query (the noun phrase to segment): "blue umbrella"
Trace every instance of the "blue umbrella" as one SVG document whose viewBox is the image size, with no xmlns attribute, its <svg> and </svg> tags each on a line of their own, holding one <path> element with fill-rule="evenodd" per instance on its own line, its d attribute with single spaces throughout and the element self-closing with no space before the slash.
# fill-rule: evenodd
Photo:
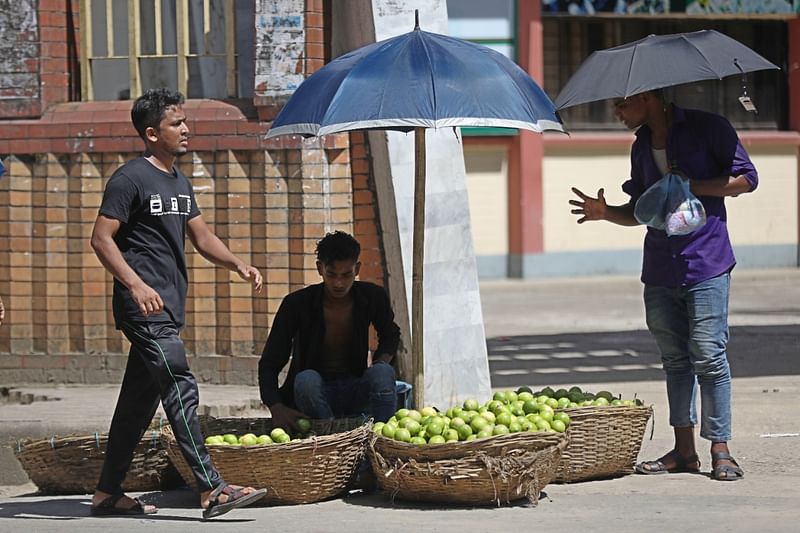
<svg viewBox="0 0 800 533">
<path fill-rule="evenodd" d="M 417 13 L 416 26 L 412 32 L 362 47 L 333 60 L 304 81 L 297 89 L 276 118 L 267 134 L 267 138 L 289 134 L 316 136 L 361 129 L 415 131 L 415 177 L 412 282 L 412 377 L 415 405 L 423 406 L 423 326 L 422 305 L 425 196 L 425 128 L 456 127 L 460 126 L 520 128 L 538 132 L 548 130 L 565 131 L 552 102 L 528 74 L 512 61 L 490 48 L 463 40 L 420 30 Z"/>
<path fill-rule="evenodd" d="M 301 84 L 274 121 L 266 137 L 290 134 L 314 136 L 359 129 L 385 129 L 410 131 L 417 127 L 430 128 L 465 126 L 490 126 L 528 129 L 537 132 L 548 130 L 564 131 L 553 104 L 543 91 L 523 69 L 503 55 L 487 47 L 452 37 L 423 31 L 417 26 L 414 31 L 360 48 L 337 58 L 312 75 Z"/>
</svg>

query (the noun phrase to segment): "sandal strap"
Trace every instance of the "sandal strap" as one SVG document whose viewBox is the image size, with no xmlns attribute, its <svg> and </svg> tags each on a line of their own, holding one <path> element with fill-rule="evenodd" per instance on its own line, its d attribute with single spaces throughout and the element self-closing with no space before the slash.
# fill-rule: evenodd
<svg viewBox="0 0 800 533">
<path fill-rule="evenodd" d="M 120 499 L 125 495 L 121 493 L 119 494 L 114 494 L 109 496 L 96 505 L 95 508 L 115 508 Z"/>
<path fill-rule="evenodd" d="M 244 495 L 244 492 L 240 489 L 236 489 L 229 485 L 226 485 L 222 492 L 230 497 L 228 501 L 230 501 L 238 499 Z"/>
<path fill-rule="evenodd" d="M 129 509 L 136 509 L 138 508 L 143 514 L 144 512 L 144 506 L 140 500 L 138 498 L 134 497 L 135 498 L 131 498 L 135 503 L 135 505 L 130 507 Z"/>
<path fill-rule="evenodd" d="M 712 460 L 716 461 L 721 460 L 728 460 L 734 462 L 735 462 L 734 458 L 727 452 L 719 452 L 712 454 Z"/>
<path fill-rule="evenodd" d="M 660 460 L 662 461 L 669 457 L 674 459 L 677 466 L 684 466 L 695 463 L 699 463 L 699 456 L 695 453 L 690 456 L 686 457 L 682 456 L 677 450 L 673 449 L 662 457 Z"/>
<path fill-rule="evenodd" d="M 213 490 L 209 496 L 209 510 L 214 505 L 220 504 L 219 497 L 223 494 L 229 497 L 227 501 L 230 502 L 238 499 L 245 495 L 241 489 L 234 488 L 226 483 L 222 483 Z"/>
<path fill-rule="evenodd" d="M 219 503 L 218 500 L 219 496 L 224 493 L 225 489 L 229 486 L 225 483 L 221 483 L 221 484 L 214 488 L 209 495 L 209 506 L 212 505 L 212 502 Z"/>
<path fill-rule="evenodd" d="M 144 514 L 144 504 L 137 498 L 130 498 L 135 504 L 129 507 L 118 507 L 117 503 L 126 495 L 123 493 L 111 495 L 95 506 L 93 506 L 93 509 L 105 509 L 116 510 L 116 511 L 129 513 L 138 511 L 140 513 Z"/>
<path fill-rule="evenodd" d="M 657 460 L 643 461 L 637 465 L 637 470 L 655 473 L 667 472 L 684 470 L 689 471 L 695 471 L 694 467 L 690 468 L 690 465 L 697 465 L 698 470 L 700 466 L 699 456 L 696 453 L 689 457 L 683 457 L 678 451 L 673 449 Z M 671 458 L 675 463 L 675 467 L 668 468 L 664 461 Z"/>
</svg>

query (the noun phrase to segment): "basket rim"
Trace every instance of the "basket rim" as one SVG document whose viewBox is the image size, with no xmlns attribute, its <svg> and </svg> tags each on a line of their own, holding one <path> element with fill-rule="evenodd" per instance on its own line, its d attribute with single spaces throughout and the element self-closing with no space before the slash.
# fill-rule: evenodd
<svg viewBox="0 0 800 533">
<path fill-rule="evenodd" d="M 324 435 L 314 435 L 303 439 L 290 441 L 285 443 L 256 444 L 244 446 L 238 445 L 204 444 L 207 449 L 216 451 L 225 450 L 233 451 L 243 449 L 250 451 L 270 450 L 293 451 L 302 450 L 310 445 L 316 448 L 329 444 L 335 444 L 345 438 L 349 438 L 363 431 L 371 431 L 372 420 L 368 419 L 356 427 L 346 430 Z M 161 431 L 162 439 L 166 440 L 168 445 L 178 444 L 171 427 L 167 426 Z M 245 421 L 252 420 L 261 420 L 257 418 L 219 418 L 214 420 L 234 421 L 239 420 Z M 359 420 L 360 416 L 351 418 L 337 419 L 335 420 Z"/>
<path fill-rule="evenodd" d="M 451 441 L 443 443 L 414 444 L 389 438 L 382 435 L 376 434 L 377 439 L 383 442 L 391 442 L 403 447 L 410 449 L 419 449 L 429 447 L 460 446 L 466 448 L 472 447 L 479 448 L 484 447 L 487 442 L 501 442 L 506 440 L 513 441 L 524 439 L 524 437 L 533 436 L 546 439 L 553 439 L 559 436 L 566 436 L 566 432 L 559 433 L 545 432 L 521 431 L 519 432 L 497 435 L 481 439 L 474 439 L 470 441 Z"/>
<path fill-rule="evenodd" d="M 571 418 L 575 415 L 589 415 L 600 414 L 611 415 L 626 414 L 639 415 L 653 411 L 653 404 L 644 404 L 646 405 L 626 406 L 589 406 L 569 408 L 562 408 L 554 409 L 554 411 L 567 413 Z"/>
<path fill-rule="evenodd" d="M 404 456 L 419 461 L 459 460 L 480 453 L 492 453 L 500 449 L 513 448 L 523 449 L 534 442 L 543 445 L 536 450 L 563 444 L 565 448 L 570 440 L 568 433 L 522 432 L 500 435 L 469 441 L 453 441 L 444 443 L 424 444 L 412 444 L 388 438 L 374 433 L 369 442 L 368 448 L 382 453 L 390 453 L 397 456 Z"/>
<path fill-rule="evenodd" d="M 107 432 L 96 432 L 93 434 L 80 434 L 76 433 L 59 436 L 55 435 L 50 437 L 38 438 L 27 438 L 14 440 L 10 445 L 13 449 L 15 455 L 18 456 L 28 453 L 40 453 L 42 448 L 54 450 L 60 445 L 66 446 L 76 444 L 81 444 L 85 442 L 93 442 L 98 446 L 107 442 L 109 436 Z M 139 442 L 158 442 L 162 436 L 163 429 L 150 429 L 145 432 Z"/>
</svg>

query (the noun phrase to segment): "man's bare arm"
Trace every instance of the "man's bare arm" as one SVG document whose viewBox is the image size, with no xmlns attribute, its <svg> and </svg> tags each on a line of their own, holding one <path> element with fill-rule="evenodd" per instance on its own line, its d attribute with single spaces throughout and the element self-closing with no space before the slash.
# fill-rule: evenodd
<svg viewBox="0 0 800 533">
<path fill-rule="evenodd" d="M 263 281 L 261 273 L 254 267 L 246 264 L 232 253 L 228 248 L 210 229 L 200 215 L 189 220 L 187 227 L 189 237 L 198 252 L 205 258 L 216 265 L 238 273 L 242 279 L 251 282 L 256 292 L 261 292 Z"/>
<path fill-rule="evenodd" d="M 91 238 L 91 245 L 101 263 L 111 275 L 128 288 L 133 299 L 137 304 L 141 312 L 145 315 L 160 313 L 163 309 L 164 305 L 160 295 L 140 278 L 125 260 L 115 241 L 114 237 L 121 225 L 121 221 L 102 215 L 97 216 Z"/>
</svg>

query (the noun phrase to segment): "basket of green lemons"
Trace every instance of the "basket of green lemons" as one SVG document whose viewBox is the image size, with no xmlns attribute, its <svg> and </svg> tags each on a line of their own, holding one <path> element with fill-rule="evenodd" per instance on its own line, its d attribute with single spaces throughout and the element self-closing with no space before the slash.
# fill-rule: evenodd
<svg viewBox="0 0 800 533">
<path fill-rule="evenodd" d="M 385 423 L 375 423 L 368 449 L 368 455 L 380 489 L 393 498 L 472 505 L 501 505 L 525 498 L 535 505 L 543 487 L 554 478 L 562 454 L 567 445 L 566 426 L 559 432 L 554 430 L 546 431 L 524 415 L 510 399 L 500 400 L 496 397 L 482 405 L 472 398 L 461 405 L 441 412 L 429 406 L 418 410 L 401 408 Z"/>
<path fill-rule="evenodd" d="M 574 482 L 622 476 L 633 472 L 633 467 L 640 451 L 647 424 L 652 415 L 652 406 L 646 405 L 638 398 L 622 399 L 621 395 L 614 395 L 608 391 L 593 393 L 574 387 L 554 389 L 548 386 L 536 392 L 528 387 L 522 387 L 516 391 L 517 396 L 525 398 L 525 410 L 549 418 L 566 415 L 571 420 L 567 431 L 570 441 L 568 446 L 564 451 L 554 482 Z"/>
<path fill-rule="evenodd" d="M 362 417 L 327 420 L 312 420 L 302 419 L 297 423 L 302 431 L 292 435 L 284 429 L 273 426 L 271 418 L 218 418 L 200 417 L 201 430 L 205 436 L 205 444 L 216 468 L 228 483 L 268 489 L 262 504 L 298 504 L 318 502 L 334 497 L 344 492 L 355 476 L 359 463 L 364 457 L 367 440 L 371 433 L 371 422 Z M 164 430 L 167 453 L 184 480 L 194 488 L 198 487 L 191 471 L 170 428 Z"/>
</svg>

